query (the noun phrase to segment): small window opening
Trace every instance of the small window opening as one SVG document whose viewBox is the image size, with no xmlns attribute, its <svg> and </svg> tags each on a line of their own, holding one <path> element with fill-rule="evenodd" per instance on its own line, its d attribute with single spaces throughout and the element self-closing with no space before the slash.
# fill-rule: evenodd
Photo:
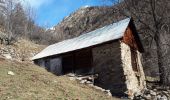
<svg viewBox="0 0 170 100">
<path fill-rule="evenodd" d="M 131 59 L 132 63 L 131 61 L 132 65 L 133 71 L 138 72 L 139 72 L 138 67 L 137 53 L 137 51 L 133 49 L 131 49 Z"/>
</svg>

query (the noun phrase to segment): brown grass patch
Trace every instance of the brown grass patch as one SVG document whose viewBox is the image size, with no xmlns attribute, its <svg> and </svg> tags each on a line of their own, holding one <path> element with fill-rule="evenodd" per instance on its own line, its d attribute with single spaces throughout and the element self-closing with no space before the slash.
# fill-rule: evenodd
<svg viewBox="0 0 170 100">
<path fill-rule="evenodd" d="M 77 83 L 79 82 L 69 80 L 68 77 L 64 76 L 56 76 L 51 73 L 46 71 L 46 70 L 35 65 L 30 63 L 23 63 L 12 61 L 0 61 L 0 99 L 3 100 L 30 100 L 36 100 L 34 99 L 43 100 L 118 100 L 115 98 L 109 97 L 107 96 L 103 93 L 85 85 L 81 84 Z M 12 71 L 16 74 L 14 76 L 8 75 L 7 74 L 8 71 Z"/>
</svg>

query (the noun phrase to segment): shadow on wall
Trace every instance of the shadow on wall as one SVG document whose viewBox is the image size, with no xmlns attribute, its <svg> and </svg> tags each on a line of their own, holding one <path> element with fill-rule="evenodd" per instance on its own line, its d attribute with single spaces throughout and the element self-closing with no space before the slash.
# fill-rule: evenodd
<svg viewBox="0 0 170 100">
<path fill-rule="evenodd" d="M 120 97 L 126 97 L 128 96 L 124 93 L 127 89 L 125 82 L 125 79 L 123 71 L 121 57 L 120 43 L 118 42 L 113 42 L 115 43 L 108 44 L 98 47 L 97 47 L 93 49 L 94 71 L 97 75 L 98 73 L 98 78 L 95 79 L 95 85 L 96 85 L 110 91 L 112 94 L 112 95 Z"/>
</svg>

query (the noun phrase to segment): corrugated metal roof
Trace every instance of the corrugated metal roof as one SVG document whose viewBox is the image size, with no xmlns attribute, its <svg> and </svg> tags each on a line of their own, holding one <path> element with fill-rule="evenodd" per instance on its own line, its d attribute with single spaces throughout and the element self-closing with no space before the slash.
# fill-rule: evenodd
<svg viewBox="0 0 170 100">
<path fill-rule="evenodd" d="M 75 38 L 66 40 L 63 41 L 49 46 L 39 53 L 32 58 L 32 60 L 43 58 L 48 56 L 57 55 L 59 54 L 68 52 L 76 50 L 85 48 L 96 45 L 101 44 L 105 42 L 121 38 L 123 35 L 126 29 L 127 28 L 130 21 L 130 18 L 126 18 L 126 19 L 120 21 L 104 27 L 85 34 L 79 36 Z"/>
</svg>

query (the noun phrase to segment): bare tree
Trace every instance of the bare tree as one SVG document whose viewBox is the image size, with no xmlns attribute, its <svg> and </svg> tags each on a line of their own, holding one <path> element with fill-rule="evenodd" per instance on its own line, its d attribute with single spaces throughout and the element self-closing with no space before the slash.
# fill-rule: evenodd
<svg viewBox="0 0 170 100">
<path fill-rule="evenodd" d="M 9 45 L 12 40 L 13 40 L 13 36 L 14 36 L 12 33 L 12 29 L 13 31 L 12 27 L 13 23 L 12 18 L 12 11 L 14 7 L 14 3 L 13 0 L 6 0 L 4 1 L 6 5 L 5 13 L 6 15 L 5 26 L 5 30 L 7 34 L 7 36 L 5 40 L 6 40 L 8 45 Z"/>
<path fill-rule="evenodd" d="M 27 24 L 28 20 L 27 22 L 27 16 L 22 5 L 19 3 L 17 3 L 12 11 L 12 18 L 13 26 L 12 24 L 13 33 L 17 36 L 24 36 L 26 32 L 25 30 L 27 26 L 26 22 Z"/>
<path fill-rule="evenodd" d="M 7 34 L 6 38 L 7 44 L 9 44 L 14 40 L 15 40 L 19 37 L 24 37 L 28 31 L 28 24 L 32 22 L 31 21 L 30 16 L 27 15 L 25 10 L 21 4 L 20 2 L 16 2 L 13 0 L 5 0 L 6 8 L 4 11 L 6 16 L 5 25 L 5 29 Z"/>
<path fill-rule="evenodd" d="M 0 0 L 0 25 L 1 27 L 4 26 L 5 20 L 5 12 L 4 12 L 6 8 L 5 1 L 4 0 Z"/>
<path fill-rule="evenodd" d="M 24 1 L 27 5 L 25 8 L 25 12 L 27 17 L 27 22 L 24 24 L 26 25 L 25 30 L 25 37 L 30 39 L 31 41 L 32 39 L 32 38 L 34 31 L 35 26 L 36 26 L 34 21 L 36 16 L 36 15 L 33 8 L 32 8 L 28 2 Z"/>
<path fill-rule="evenodd" d="M 121 0 L 121 3 L 120 0 L 109 0 L 111 1 L 118 4 L 119 7 L 118 7 L 117 11 L 119 11 L 119 13 L 125 16 L 132 17 L 137 24 L 138 28 L 137 26 L 139 32 L 145 35 L 146 38 L 150 38 L 150 45 L 152 45 L 154 41 L 155 42 L 157 49 L 156 48 L 158 65 L 160 73 L 160 83 L 163 85 L 169 85 L 170 83 L 170 74 L 169 76 L 170 68 L 170 61 L 166 58 L 170 58 L 170 55 L 167 54 L 170 53 L 170 42 L 167 38 L 170 34 L 169 35 L 170 21 L 170 1 L 168 0 Z"/>
</svg>

